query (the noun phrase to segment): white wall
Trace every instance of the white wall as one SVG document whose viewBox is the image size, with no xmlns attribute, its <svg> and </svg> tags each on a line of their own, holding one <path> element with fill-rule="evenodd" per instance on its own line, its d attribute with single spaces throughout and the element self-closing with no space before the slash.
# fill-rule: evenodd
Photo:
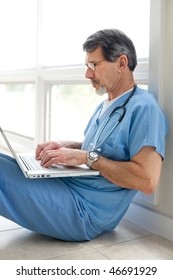
<svg viewBox="0 0 173 280">
<path fill-rule="evenodd" d="M 160 197 L 159 205 L 158 210 L 163 213 L 173 218 L 173 0 L 167 0 L 166 14 L 165 33 L 165 54 L 164 67 L 165 71 L 164 80 L 164 105 L 165 111 L 167 115 L 169 123 L 169 131 L 167 139 L 166 150 L 166 155 L 164 164 L 164 168 L 161 180 Z"/>
<path fill-rule="evenodd" d="M 158 201 L 157 205 L 151 205 L 144 202 L 140 204 L 140 202 L 132 204 L 126 216 L 126 218 L 148 229 L 173 241 L 173 0 L 151 0 L 151 16 L 156 15 L 152 18 L 151 27 L 150 63 L 149 86 L 152 92 L 156 94 L 159 101 L 167 116 L 169 124 L 169 130 L 166 143 L 166 152 L 158 193 Z"/>
</svg>

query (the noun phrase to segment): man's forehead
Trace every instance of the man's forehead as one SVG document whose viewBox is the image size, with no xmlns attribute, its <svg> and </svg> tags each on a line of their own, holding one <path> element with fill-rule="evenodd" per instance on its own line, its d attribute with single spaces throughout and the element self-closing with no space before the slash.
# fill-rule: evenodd
<svg viewBox="0 0 173 280">
<path fill-rule="evenodd" d="M 102 52 L 102 50 L 99 46 L 97 49 L 92 52 L 88 52 L 86 53 L 86 57 L 85 61 L 88 62 L 97 61 L 103 59 L 104 59 Z"/>
</svg>

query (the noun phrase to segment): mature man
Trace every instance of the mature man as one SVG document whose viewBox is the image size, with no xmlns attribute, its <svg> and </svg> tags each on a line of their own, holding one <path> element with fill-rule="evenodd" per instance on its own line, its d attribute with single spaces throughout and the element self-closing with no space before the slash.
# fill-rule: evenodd
<svg viewBox="0 0 173 280">
<path fill-rule="evenodd" d="M 136 52 L 133 42 L 121 31 L 114 29 L 105 29 L 92 34 L 84 43 L 83 48 L 86 53 L 86 76 L 90 81 L 98 94 L 106 94 L 107 98 L 96 109 L 85 130 L 83 143 L 69 141 L 47 142 L 38 145 L 36 149 L 36 158 L 40 160 L 42 166 L 47 167 L 58 163 L 71 165 L 86 164 L 88 167 L 99 171 L 99 176 L 44 179 L 31 180 L 24 178 L 15 160 L 5 155 L 0 155 L 0 214 L 31 230 L 65 240 L 73 241 L 82 240 L 90 240 L 106 230 L 111 230 L 115 228 L 124 215 L 137 191 L 141 191 L 147 194 L 151 193 L 156 189 L 160 176 L 165 146 L 165 138 L 167 127 L 165 118 L 155 98 L 148 92 L 135 85 L 133 73 L 137 63 Z"/>
</svg>

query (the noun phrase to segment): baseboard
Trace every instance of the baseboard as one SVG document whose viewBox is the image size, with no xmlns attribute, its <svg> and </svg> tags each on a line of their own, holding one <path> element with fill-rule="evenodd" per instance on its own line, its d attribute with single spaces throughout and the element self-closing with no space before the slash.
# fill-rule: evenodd
<svg viewBox="0 0 173 280">
<path fill-rule="evenodd" d="M 153 233 L 157 234 L 171 241 L 173 241 L 173 219 L 170 218 L 160 213 L 154 211 L 148 208 L 146 208 L 138 204 L 132 203 L 124 217 L 125 219 L 146 229 Z"/>
</svg>

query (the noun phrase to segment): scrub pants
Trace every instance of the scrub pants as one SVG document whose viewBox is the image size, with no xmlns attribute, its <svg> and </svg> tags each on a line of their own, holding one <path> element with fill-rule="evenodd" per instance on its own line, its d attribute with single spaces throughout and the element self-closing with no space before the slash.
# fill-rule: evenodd
<svg viewBox="0 0 173 280">
<path fill-rule="evenodd" d="M 93 225 L 88 213 L 89 212 L 86 204 L 83 198 L 66 184 L 61 178 L 43 179 L 26 179 L 15 160 L 7 155 L 0 154 L 0 215 L 1 215 L 30 230 L 59 239 L 69 241 L 80 241 L 89 240 L 100 234 L 102 230 L 95 225 Z"/>
</svg>

